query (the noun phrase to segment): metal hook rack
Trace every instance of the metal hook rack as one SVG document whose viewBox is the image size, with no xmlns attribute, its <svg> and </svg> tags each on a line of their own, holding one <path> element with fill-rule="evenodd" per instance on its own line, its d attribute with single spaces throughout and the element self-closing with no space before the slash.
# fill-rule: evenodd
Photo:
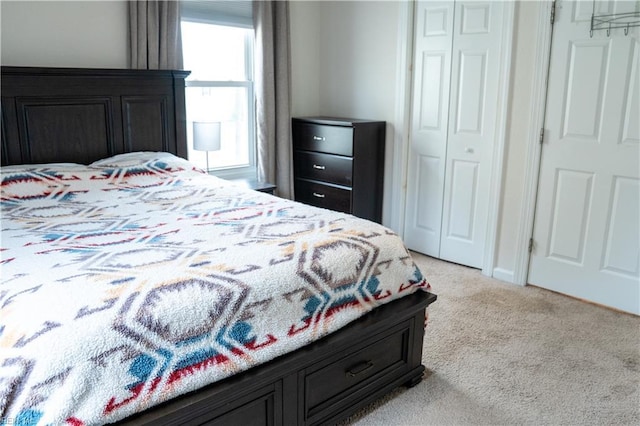
<svg viewBox="0 0 640 426">
<path fill-rule="evenodd" d="M 595 14 L 595 0 L 593 0 L 593 7 L 591 20 L 590 37 L 593 37 L 593 31 L 598 30 L 606 30 L 609 37 L 612 29 L 623 29 L 626 37 L 629 33 L 629 29 L 631 28 L 640 26 L 640 10 L 635 10 L 637 11 L 612 14 Z"/>
</svg>

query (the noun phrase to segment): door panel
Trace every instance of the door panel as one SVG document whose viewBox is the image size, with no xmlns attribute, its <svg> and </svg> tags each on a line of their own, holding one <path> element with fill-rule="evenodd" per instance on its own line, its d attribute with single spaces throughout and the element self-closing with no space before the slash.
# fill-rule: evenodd
<svg viewBox="0 0 640 426">
<path fill-rule="evenodd" d="M 440 159 L 428 156 L 419 156 L 418 177 L 419 187 L 423 189 L 418 195 L 418 205 L 423 206 L 430 206 L 436 204 L 441 204 L 442 200 L 438 195 L 442 190 L 436 186 L 440 180 L 436 173 L 440 168 L 438 163 Z M 441 216 L 435 214 L 437 210 L 426 208 L 420 212 L 416 212 L 417 221 L 417 225 L 426 232 L 433 236 L 440 233 Z"/>
<path fill-rule="evenodd" d="M 640 115 L 640 78 L 638 69 L 640 65 L 640 44 L 637 40 L 630 45 L 632 60 L 630 66 L 630 76 L 627 80 L 627 83 L 625 91 L 627 99 L 623 106 L 625 106 L 623 116 L 625 117 L 622 129 L 621 143 L 626 144 L 639 144 L 640 142 Z"/>
<path fill-rule="evenodd" d="M 612 202 L 609 209 L 607 232 L 602 269 L 609 272 L 626 276 L 632 279 L 640 276 L 640 259 L 634 251 L 627 249 L 638 243 L 637 237 L 640 233 L 640 201 L 638 200 L 640 192 L 640 180 L 616 176 L 614 178 Z"/>
<path fill-rule="evenodd" d="M 448 238 L 456 238 L 471 242 L 473 235 L 474 218 L 475 214 L 478 182 L 477 181 L 479 164 L 465 161 L 455 161 L 452 163 L 453 169 L 453 175 L 450 201 L 452 205 L 447 209 L 449 213 L 448 222 L 449 226 L 446 234 Z"/>
<path fill-rule="evenodd" d="M 638 29 L 631 28 L 627 37 L 622 30 L 612 30 L 609 37 L 605 31 L 595 31 L 590 38 L 591 5 L 586 11 L 585 2 L 557 1 L 551 53 L 548 95 L 545 122 L 545 142 L 543 146 L 534 232 L 534 248 L 531 258 L 528 283 L 638 314 L 640 310 L 640 155 L 638 140 Z M 634 10 L 638 2 L 598 2 L 603 14 Z"/>
<path fill-rule="evenodd" d="M 586 241 L 586 229 L 590 210 L 592 205 L 591 201 L 593 182 L 593 173 L 578 172 L 570 170 L 557 170 L 553 206 L 551 211 L 553 219 L 550 234 L 547 256 L 563 261 L 579 264 L 583 263 L 584 246 Z"/>
<path fill-rule="evenodd" d="M 441 127 L 443 110 L 445 106 L 442 101 L 444 94 L 444 89 L 443 84 L 445 61 L 446 56 L 443 52 L 437 53 L 424 52 L 421 83 L 422 87 L 420 106 L 420 123 L 419 128 L 423 130 L 429 130 L 438 131 Z"/>
<path fill-rule="evenodd" d="M 563 126 L 562 138 L 572 137 L 580 138 L 584 141 L 597 141 L 600 133 L 604 88 L 609 59 L 609 40 L 581 41 L 570 43 L 568 62 L 568 69 L 563 100 L 565 107 L 563 114 Z M 591 71 L 587 73 L 583 71 L 587 69 Z"/>
<path fill-rule="evenodd" d="M 465 35 L 474 34 L 484 34 L 489 33 L 490 11 L 490 5 L 487 3 L 482 3 L 476 4 L 472 3 L 462 4 L 461 10 L 462 14 L 461 34 Z"/>
<path fill-rule="evenodd" d="M 457 91 L 458 95 L 457 100 L 456 122 L 455 133 L 463 133 L 482 134 L 482 124 L 483 112 L 485 104 L 484 93 L 486 73 L 486 51 L 461 51 L 459 63 L 460 65 Z"/>
</svg>

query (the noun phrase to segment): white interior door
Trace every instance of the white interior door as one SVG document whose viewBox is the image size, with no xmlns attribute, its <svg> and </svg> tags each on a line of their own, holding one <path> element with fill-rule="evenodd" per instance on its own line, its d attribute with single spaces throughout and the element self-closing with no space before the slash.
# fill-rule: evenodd
<svg viewBox="0 0 640 426">
<path fill-rule="evenodd" d="M 472 1 L 442 2 L 421 1 L 417 3 L 415 19 L 414 70 L 410 159 L 408 167 L 407 204 L 405 223 L 405 241 L 409 248 L 432 256 L 478 268 L 482 267 L 486 233 L 491 164 L 499 99 L 498 76 L 500 72 L 503 4 L 498 1 L 488 2 Z"/>
<path fill-rule="evenodd" d="M 556 291 L 635 313 L 640 314 L 640 110 L 639 106 L 640 78 L 639 70 L 640 52 L 637 29 L 631 28 L 627 37 L 622 29 L 612 30 L 608 37 L 605 31 L 594 31 L 590 38 L 590 22 L 593 2 L 557 1 L 552 41 L 548 95 L 545 122 L 545 141 L 543 146 L 534 232 L 534 249 L 531 257 L 528 282 Z M 607 14 L 639 10 L 640 1 L 597 1 L 598 12 Z"/>
</svg>

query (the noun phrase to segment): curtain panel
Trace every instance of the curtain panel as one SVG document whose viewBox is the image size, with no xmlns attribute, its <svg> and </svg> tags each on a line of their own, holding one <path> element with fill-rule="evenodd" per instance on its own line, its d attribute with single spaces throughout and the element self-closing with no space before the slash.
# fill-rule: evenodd
<svg viewBox="0 0 640 426">
<path fill-rule="evenodd" d="M 129 14 L 130 67 L 136 69 L 183 69 L 180 30 L 180 1 L 133 0 L 128 2 Z"/>
<path fill-rule="evenodd" d="M 293 181 L 290 112 L 290 76 L 291 72 L 290 57 L 289 1 L 267 1 L 253 0 L 253 13 L 255 36 L 255 88 L 257 129 L 258 179 L 276 183 L 278 196 L 293 199 Z"/>
</svg>

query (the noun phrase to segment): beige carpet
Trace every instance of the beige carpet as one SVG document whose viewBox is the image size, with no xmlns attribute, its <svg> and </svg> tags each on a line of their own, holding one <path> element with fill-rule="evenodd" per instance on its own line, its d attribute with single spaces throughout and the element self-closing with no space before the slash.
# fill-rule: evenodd
<svg viewBox="0 0 640 426">
<path fill-rule="evenodd" d="M 399 389 L 351 418 L 346 424 L 365 425 L 605 425 L 640 424 L 640 318 L 617 312 L 531 286 L 519 287 L 485 277 L 477 270 L 436 260 L 419 254 L 414 254 L 415 259 L 439 298 L 429 309 L 429 324 L 426 331 L 423 362 L 427 369 L 424 380 L 412 389 Z"/>
</svg>

